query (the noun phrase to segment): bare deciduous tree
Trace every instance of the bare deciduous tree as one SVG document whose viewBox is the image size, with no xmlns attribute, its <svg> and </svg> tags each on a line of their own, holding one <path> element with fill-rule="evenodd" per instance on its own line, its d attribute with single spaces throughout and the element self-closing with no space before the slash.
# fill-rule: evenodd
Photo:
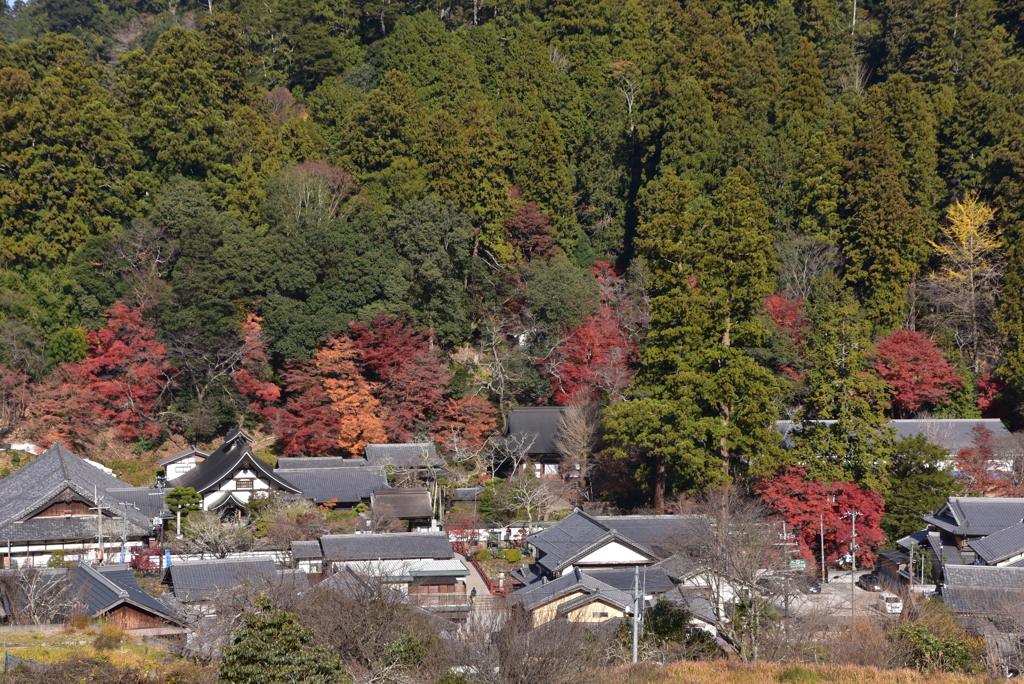
<svg viewBox="0 0 1024 684">
<path fill-rule="evenodd" d="M 589 466 L 593 452 L 599 442 L 601 426 L 601 411 L 598 402 L 590 400 L 571 404 L 562 411 L 558 429 L 554 439 L 555 446 L 563 457 L 563 464 L 567 468 L 578 466 L 581 490 L 589 494 Z"/>
<path fill-rule="evenodd" d="M 836 247 L 820 239 L 810 236 L 791 233 L 783 237 L 776 245 L 780 263 L 779 283 L 781 287 L 797 298 L 805 300 L 809 297 L 814 281 L 824 274 L 835 269 L 839 263 L 839 255 Z"/>
<path fill-rule="evenodd" d="M 198 511 L 190 513 L 183 523 L 182 528 L 183 538 L 172 540 L 168 545 L 180 553 L 198 555 L 203 558 L 208 555 L 217 558 L 226 558 L 231 552 L 248 550 L 254 546 L 255 539 L 248 527 L 240 522 L 223 522 L 217 513 L 210 511 Z"/>
<path fill-rule="evenodd" d="M 15 624 L 50 624 L 82 610 L 84 598 L 81 591 L 74 583 L 67 568 L 27 568 L 22 570 L 3 571 L 0 575 L 0 597 L 9 613 L 9 620 Z"/>
</svg>

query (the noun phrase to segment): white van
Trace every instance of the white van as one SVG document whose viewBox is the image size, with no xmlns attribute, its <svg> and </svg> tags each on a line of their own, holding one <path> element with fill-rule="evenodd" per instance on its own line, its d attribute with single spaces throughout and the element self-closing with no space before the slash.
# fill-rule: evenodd
<svg viewBox="0 0 1024 684">
<path fill-rule="evenodd" d="M 900 597 L 894 594 L 887 592 L 882 592 L 879 596 L 880 608 L 883 613 L 894 614 L 901 614 L 903 609 L 902 601 Z"/>
</svg>

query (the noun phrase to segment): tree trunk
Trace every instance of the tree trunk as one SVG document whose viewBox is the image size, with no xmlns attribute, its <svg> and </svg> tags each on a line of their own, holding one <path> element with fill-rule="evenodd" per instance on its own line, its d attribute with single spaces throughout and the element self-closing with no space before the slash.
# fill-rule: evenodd
<svg viewBox="0 0 1024 684">
<path fill-rule="evenodd" d="M 667 470 L 666 457 L 662 454 L 655 455 L 654 480 L 654 505 L 655 513 L 660 515 L 664 513 L 665 503 L 666 477 L 666 468 Z"/>
</svg>

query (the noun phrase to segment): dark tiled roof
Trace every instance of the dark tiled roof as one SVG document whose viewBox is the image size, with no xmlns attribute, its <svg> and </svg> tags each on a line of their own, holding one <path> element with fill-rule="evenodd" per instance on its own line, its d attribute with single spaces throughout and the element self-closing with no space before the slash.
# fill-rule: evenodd
<svg viewBox="0 0 1024 684">
<path fill-rule="evenodd" d="M 922 435 L 930 442 L 944 448 L 950 453 L 955 453 L 964 448 L 973 446 L 976 436 L 974 430 L 975 426 L 983 426 L 992 432 L 994 438 L 1004 438 L 1011 434 L 999 419 L 911 419 L 912 420 L 890 420 L 887 426 L 895 430 L 897 438 L 911 438 Z M 786 420 L 776 422 L 777 429 L 785 438 L 791 433 L 800 429 L 799 423 Z M 806 421 L 833 424 L 835 420 Z"/>
<path fill-rule="evenodd" d="M 1019 523 L 982 538 L 973 539 L 968 543 L 986 565 L 995 564 L 1017 555 L 1024 554 L 1024 524 Z"/>
<path fill-rule="evenodd" d="M 436 448 L 433 442 L 420 443 L 368 444 L 365 449 L 366 458 L 370 464 L 378 466 L 415 467 L 426 465 L 436 465 L 440 463 L 436 453 Z"/>
<path fill-rule="evenodd" d="M 510 594 L 507 599 L 510 604 L 522 604 L 526 610 L 531 611 L 558 599 L 580 591 L 591 597 L 598 595 L 602 598 L 626 611 L 630 610 L 632 599 L 630 595 L 578 569 L 574 569 L 555 579 L 531 584 Z"/>
<path fill-rule="evenodd" d="M 336 501 L 341 505 L 353 506 L 361 502 L 370 500 L 373 490 L 388 488 L 387 478 L 383 468 L 375 467 L 352 468 L 348 467 L 337 467 L 333 468 L 307 468 L 276 471 L 280 477 L 284 478 L 301 492 L 302 496 L 317 503 Z"/>
<path fill-rule="evenodd" d="M 649 515 L 647 516 L 597 516 L 596 519 L 607 527 L 615 530 L 632 541 L 640 544 L 660 558 L 664 558 L 672 554 L 674 550 L 691 540 L 705 540 L 711 537 L 709 521 L 704 515 Z"/>
<path fill-rule="evenodd" d="M 972 586 L 947 586 L 942 589 L 943 601 L 957 613 L 980 613 L 990 616 L 994 614 L 1006 614 L 1024 617 L 1024 587 L 1012 588 L 980 587 Z"/>
<path fill-rule="evenodd" d="M 137 604 L 148 608 L 154 612 L 170 617 L 172 612 L 158 599 L 145 591 L 138 585 L 136 578 L 130 567 L 122 565 L 120 566 L 104 566 L 96 569 L 98 573 L 127 592 L 127 598 Z"/>
<path fill-rule="evenodd" d="M 364 458 L 326 457 L 279 457 L 276 468 L 279 470 L 292 470 L 312 468 L 314 469 L 327 468 L 350 467 L 363 467 L 371 464 Z"/>
<path fill-rule="evenodd" d="M 434 517 L 429 492 L 425 489 L 382 489 L 373 491 L 371 502 L 373 510 L 378 513 L 403 520 L 426 519 Z"/>
<path fill-rule="evenodd" d="M 209 454 L 198 449 L 194 446 L 191 447 L 182 451 L 176 453 L 157 462 L 159 466 L 165 466 L 170 465 L 178 461 L 191 456 L 197 456 L 203 458 L 208 457 Z"/>
<path fill-rule="evenodd" d="M 74 585 L 85 603 L 89 614 L 93 616 L 106 613 L 122 603 L 130 603 L 162 617 L 173 620 L 171 613 L 164 604 L 140 588 L 131 569 L 126 566 L 109 566 L 94 568 L 86 564 L 80 564 L 71 570 Z"/>
<path fill-rule="evenodd" d="M 909 549 L 913 546 L 922 544 L 927 542 L 928 533 L 926 529 L 921 531 L 915 532 L 900 539 L 895 543 L 904 548 Z"/>
<path fill-rule="evenodd" d="M 416 533 L 363 534 L 325 535 L 320 538 L 324 560 L 334 562 L 373 560 L 434 559 L 450 559 L 455 556 L 446 534 L 439 532 Z"/>
<path fill-rule="evenodd" d="M 215 487 L 232 476 L 237 471 L 243 468 L 256 471 L 263 478 L 279 489 L 297 494 L 300 490 L 278 474 L 267 464 L 253 455 L 250 446 L 251 440 L 242 433 L 233 431 L 226 442 L 200 464 L 173 480 L 174 486 L 191 487 L 201 494 Z"/>
<path fill-rule="evenodd" d="M 453 500 L 460 501 L 475 501 L 479 499 L 480 494 L 484 491 L 485 487 L 482 485 L 477 485 L 473 487 L 456 488 L 454 489 Z"/>
<path fill-rule="evenodd" d="M 526 452 L 532 455 L 549 454 L 555 454 L 559 452 L 555 444 L 555 437 L 559 429 L 565 407 L 514 407 L 509 411 L 506 421 L 505 431 L 502 437 L 506 439 L 513 439 L 519 443 L 532 444 Z"/>
<path fill-rule="evenodd" d="M 293 541 L 291 544 L 291 552 L 294 560 L 321 559 L 323 555 L 319 541 Z"/>
<path fill-rule="evenodd" d="M 0 481 L 0 541 L 69 540 L 96 537 L 96 522 L 94 518 L 37 518 L 23 522 L 17 522 L 38 510 L 68 488 L 95 507 L 94 491 L 104 499 L 104 506 L 118 516 L 124 515 L 128 521 L 129 537 L 146 536 L 152 528 L 151 521 L 143 512 L 121 507 L 106 493 L 107 489 L 131 488 L 129 484 L 93 466 L 69 451 L 58 441 L 37 458 Z M 117 520 L 117 531 L 121 532 L 121 522 Z M 84 531 L 91 526 L 91 532 Z"/>
<path fill-rule="evenodd" d="M 539 550 L 537 563 L 550 572 L 558 572 L 593 550 L 613 540 L 636 549 L 639 553 L 650 556 L 654 560 L 668 556 L 673 542 L 684 543 L 689 536 L 709 534 L 707 519 L 702 516 L 613 516 L 593 517 L 579 510 L 552 526 L 529 537 L 528 541 Z"/>
<path fill-rule="evenodd" d="M 238 560 L 220 560 L 181 562 L 173 563 L 169 569 L 170 579 L 175 597 L 185 600 L 201 600 L 214 594 L 219 590 L 231 589 L 245 583 L 274 581 L 277 577 L 277 572 L 273 561 L 262 559 L 242 559 Z"/>
<path fill-rule="evenodd" d="M 108 500 L 133 505 L 148 518 L 163 517 L 170 517 L 170 512 L 165 505 L 164 497 L 172 488 L 129 487 L 125 488 L 115 488 L 107 489 Z"/>
<path fill-rule="evenodd" d="M 1024 568 L 969 565 L 947 565 L 944 569 L 945 587 L 954 586 L 968 586 L 1011 589 L 1024 589 Z"/>
<path fill-rule="evenodd" d="M 1024 520 L 1024 498 L 966 497 L 951 497 L 939 512 L 932 516 L 924 516 L 925 521 L 954 534 L 972 537 L 988 536 L 1013 525 L 1020 523 Z"/>
<path fill-rule="evenodd" d="M 944 562 L 950 564 L 959 565 L 964 563 L 964 558 L 955 539 L 948 533 L 944 531 L 937 532 L 932 530 L 928 535 L 928 544 L 935 555 Z"/>
<path fill-rule="evenodd" d="M 584 574 L 589 575 L 600 581 L 628 594 L 632 595 L 635 577 L 633 569 L 598 569 L 584 569 Z M 656 566 L 640 568 L 639 573 L 640 588 L 648 594 L 662 594 L 671 590 L 674 585 L 664 570 Z"/>
</svg>

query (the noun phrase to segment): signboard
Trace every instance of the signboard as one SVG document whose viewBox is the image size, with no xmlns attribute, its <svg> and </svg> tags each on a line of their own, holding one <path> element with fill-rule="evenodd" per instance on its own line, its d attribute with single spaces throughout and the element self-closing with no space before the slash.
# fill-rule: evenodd
<svg viewBox="0 0 1024 684">
<path fill-rule="evenodd" d="M 802 572 L 806 571 L 807 565 L 807 561 L 804 559 L 791 559 L 789 563 L 789 569 L 792 571 L 797 571 Z"/>
</svg>

